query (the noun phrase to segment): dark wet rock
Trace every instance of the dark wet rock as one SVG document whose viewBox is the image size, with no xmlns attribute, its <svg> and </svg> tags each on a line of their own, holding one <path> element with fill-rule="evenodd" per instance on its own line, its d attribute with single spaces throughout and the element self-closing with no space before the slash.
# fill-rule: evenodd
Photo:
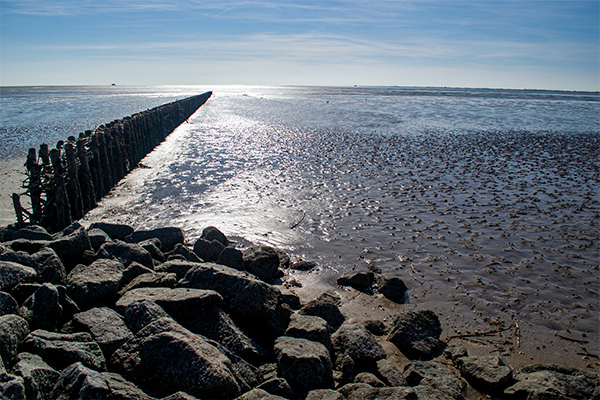
<svg viewBox="0 0 600 400">
<path fill-rule="evenodd" d="M 125 240 L 125 238 L 134 232 L 134 228 L 128 225 L 124 224 L 113 223 L 95 222 L 90 225 L 88 229 L 91 230 L 95 229 L 99 229 L 103 231 L 108 234 L 110 238 L 117 240 Z"/>
<path fill-rule="evenodd" d="M 193 249 L 194 253 L 202 260 L 208 262 L 215 262 L 218 260 L 220 253 L 226 248 L 223 244 L 217 240 L 209 241 L 202 238 L 196 239 Z"/>
<path fill-rule="evenodd" d="M 368 331 L 377 336 L 381 336 L 384 335 L 386 331 L 386 327 L 384 322 L 379 320 L 368 320 L 363 323 L 364 326 Z"/>
<path fill-rule="evenodd" d="M 30 331 L 27 321 L 18 315 L 11 314 L 9 315 L 0 316 L 0 357 L 5 363 L 9 364 L 17 354 L 21 343 L 27 336 Z"/>
<path fill-rule="evenodd" d="M 512 381 L 512 369 L 508 366 L 506 366 L 498 355 L 480 356 L 464 357 L 456 359 L 456 365 L 465 379 L 475 388 L 487 393 L 501 393 Z"/>
<path fill-rule="evenodd" d="M 309 392 L 308 393 L 305 400 L 346 400 L 346 397 L 339 392 L 331 389 L 316 389 Z"/>
<path fill-rule="evenodd" d="M 426 310 L 422 311 L 410 311 L 399 314 L 393 323 L 389 339 L 403 354 L 412 359 L 424 360 L 431 359 L 440 354 L 443 350 L 444 345 L 439 339 L 442 331 L 440 321 L 433 311 Z"/>
<path fill-rule="evenodd" d="M 61 231 L 58 232 L 53 234 L 53 239 L 57 239 L 66 237 L 74 233 L 84 227 L 78 222 L 80 221 L 75 221 Z"/>
<path fill-rule="evenodd" d="M 177 244 L 171 253 L 173 255 L 181 255 L 187 260 L 191 262 L 202 262 L 204 261 L 200 258 L 191 250 L 186 246 L 185 245 L 180 243 L 181 244 Z"/>
<path fill-rule="evenodd" d="M 98 252 L 98 259 L 110 259 L 118 261 L 127 267 L 133 262 L 137 262 L 147 267 L 152 269 L 154 264 L 151 254 L 141 246 L 139 244 L 127 243 L 117 240 L 108 242 L 101 246 L 100 250 Z"/>
<path fill-rule="evenodd" d="M 397 277 L 391 277 L 384 275 L 378 275 L 376 278 L 375 290 L 383 295 L 387 298 L 397 303 L 401 303 L 401 304 L 406 302 L 406 295 L 407 287 L 401 279 Z"/>
<path fill-rule="evenodd" d="M 41 283 L 22 283 L 15 286 L 10 292 L 18 304 L 22 304 L 25 300 L 35 293 L 42 285 Z"/>
<path fill-rule="evenodd" d="M 155 269 L 158 272 L 162 272 L 175 273 L 178 279 L 182 279 L 188 271 L 192 268 L 198 264 L 194 263 L 187 260 L 171 260 L 156 266 Z"/>
<path fill-rule="evenodd" d="M 374 274 L 371 272 L 360 272 L 354 274 L 343 276 L 337 279 L 337 284 L 343 286 L 349 286 L 354 288 L 360 291 L 366 291 L 372 284 L 374 280 Z"/>
<path fill-rule="evenodd" d="M 179 391 L 161 399 L 162 400 L 200 400 L 195 397 L 190 395 L 187 393 L 180 391 Z"/>
<path fill-rule="evenodd" d="M 154 400 L 155 398 L 150 396 L 132 383 L 126 380 L 121 376 L 117 374 L 108 372 L 103 372 L 102 375 L 107 381 L 110 392 L 106 399 L 117 400 Z"/>
<path fill-rule="evenodd" d="M 260 365 L 259 370 L 259 375 L 261 379 L 259 380 L 264 381 L 268 381 L 266 380 L 274 379 L 278 377 L 277 370 L 277 364 L 275 363 L 268 363 Z"/>
<path fill-rule="evenodd" d="M 267 246 L 255 246 L 247 249 L 243 252 L 244 268 L 246 270 L 264 281 L 269 282 L 277 278 L 282 276 L 279 267 L 279 257 L 275 249 Z"/>
<path fill-rule="evenodd" d="M 455 343 L 457 344 L 451 344 L 446 347 L 443 352 L 444 356 L 450 360 L 454 362 L 459 358 L 468 356 L 468 353 L 466 349 L 463 344 L 459 343 Z"/>
<path fill-rule="evenodd" d="M 20 283 L 25 283 L 34 281 L 37 276 L 37 272 L 33 268 L 29 267 L 9 261 L 0 261 L 0 290 L 5 291 L 12 288 Z"/>
<path fill-rule="evenodd" d="M 256 389 L 261 389 L 267 392 L 271 395 L 281 396 L 281 397 L 289 399 L 294 397 L 294 393 L 286 380 L 282 378 L 272 378 L 260 384 Z"/>
<path fill-rule="evenodd" d="M 113 352 L 126 341 L 134 336 L 125 323 L 122 317 L 112 309 L 105 307 L 99 307 L 74 315 L 72 324 L 73 328 L 77 331 L 89 332 L 94 340 L 98 343 L 106 358 L 109 359 Z"/>
<path fill-rule="evenodd" d="M 108 384 L 100 372 L 90 369 L 80 362 L 76 362 L 64 369 L 61 373 L 50 395 L 52 399 L 62 400 L 73 399 L 104 399 L 108 398 L 110 391 Z"/>
<path fill-rule="evenodd" d="M 251 390 L 236 398 L 235 400 L 287 400 L 280 396 L 271 394 L 264 390 L 259 388 L 256 388 Z"/>
<path fill-rule="evenodd" d="M 241 250 L 231 247 L 225 247 L 221 252 L 217 260 L 217 263 L 223 265 L 242 271 L 245 269 L 244 265 L 243 254 Z"/>
<path fill-rule="evenodd" d="M 104 243 L 111 241 L 111 237 L 107 233 L 100 229 L 89 229 L 88 232 L 88 236 L 90 240 L 93 250 L 97 252 Z"/>
<path fill-rule="evenodd" d="M 340 302 L 339 296 L 330 290 L 322 294 L 314 300 L 312 300 L 300 309 L 299 313 L 309 315 L 319 316 L 327 322 L 331 332 L 333 332 L 339 328 L 345 320 L 345 319 L 338 307 Z"/>
<path fill-rule="evenodd" d="M 54 250 L 48 247 L 45 247 L 31 256 L 35 261 L 37 265 L 38 281 L 42 282 L 46 282 L 63 285 L 66 283 L 66 278 L 67 274 L 65 266 Z"/>
<path fill-rule="evenodd" d="M 184 234 L 180 227 L 165 227 L 149 230 L 144 230 L 136 231 L 126 237 L 125 241 L 132 243 L 137 243 L 148 239 L 155 238 L 159 239 L 163 246 L 162 251 L 167 252 L 172 251 L 177 244 L 184 243 Z"/>
<path fill-rule="evenodd" d="M 60 296 L 57 287 L 49 283 L 45 283 L 29 297 L 26 299 L 19 311 L 19 315 L 23 317 L 28 323 L 31 330 L 42 329 L 52 331 L 56 331 L 61 320 L 62 314 L 62 307 L 60 303 Z"/>
<path fill-rule="evenodd" d="M 97 260 L 96 253 L 92 250 L 85 250 L 82 257 L 80 261 L 80 263 L 85 265 L 89 265 L 95 261 Z"/>
<path fill-rule="evenodd" d="M 116 306 L 117 311 L 124 313 L 127 307 L 134 303 L 142 301 L 153 301 L 166 311 L 169 315 L 187 312 L 197 313 L 197 310 L 202 310 L 222 303 L 222 297 L 216 292 L 211 290 L 207 290 L 183 288 L 137 288 L 126 293 L 117 301 Z"/>
<path fill-rule="evenodd" d="M 310 261 L 301 260 L 293 263 L 290 266 L 291 269 L 302 271 L 306 271 L 311 270 L 317 267 L 317 266 L 316 262 Z"/>
<path fill-rule="evenodd" d="M 0 316 L 11 314 L 16 314 L 18 305 L 15 299 L 8 293 L 4 292 L 0 292 Z"/>
<path fill-rule="evenodd" d="M 42 240 L 51 241 L 53 240 L 52 236 L 43 227 L 35 225 L 32 225 L 25 227 L 14 232 L 13 237 L 12 235 L 13 240 L 17 239 L 34 240 Z"/>
<path fill-rule="evenodd" d="M 387 386 L 382 381 L 373 374 L 368 372 L 361 372 L 355 376 L 354 381 L 356 383 L 365 383 L 373 387 L 382 387 Z"/>
<path fill-rule="evenodd" d="M 304 339 L 282 336 L 275 341 L 274 350 L 277 360 L 279 370 L 282 377 L 287 380 L 291 387 L 297 392 L 301 393 L 320 388 L 329 388 L 333 385 L 332 366 L 329 352 L 322 344 Z"/>
<path fill-rule="evenodd" d="M 280 267 L 285 268 L 289 268 L 291 263 L 291 259 L 287 253 L 279 249 L 275 249 L 279 257 L 279 263 Z"/>
<path fill-rule="evenodd" d="M 127 379 L 145 386 L 159 394 L 167 395 L 180 390 L 201 398 L 232 398 L 248 390 L 257 383 L 256 370 L 232 354 L 229 356 L 222 352 L 217 344 L 187 330 L 171 319 L 158 319 L 140 330 L 133 339 L 127 342 L 112 355 L 111 365 Z"/>
<path fill-rule="evenodd" d="M 348 355 L 354 362 L 356 372 L 363 371 L 374 366 L 377 361 L 386 357 L 385 351 L 374 336 L 369 332 L 359 323 L 351 323 L 345 322 L 332 336 L 332 342 L 335 354 L 338 359 Z"/>
<path fill-rule="evenodd" d="M 159 287 L 174 288 L 177 283 L 177 275 L 173 273 L 160 272 L 152 272 L 139 275 L 133 279 L 130 283 L 121 289 L 118 294 L 121 295 L 128 291 L 138 288 L 149 287 Z"/>
<path fill-rule="evenodd" d="M 65 236 L 60 237 L 48 243 L 47 246 L 53 249 L 61 260 L 67 271 L 69 271 L 77 265 L 83 257 L 86 250 L 93 250 L 85 228 L 79 227 L 73 232 Z"/>
<path fill-rule="evenodd" d="M 13 369 L 14 374 L 23 378 L 25 389 L 27 399 L 50 399 L 50 393 L 55 383 L 58 379 L 60 373 L 46 363 L 42 358 L 37 355 L 29 353 L 19 353 L 16 359 L 15 367 Z"/>
<path fill-rule="evenodd" d="M 299 310 L 301 307 L 301 302 L 299 296 L 295 293 L 288 289 L 284 287 L 280 288 L 281 298 L 282 302 L 288 305 L 291 309 L 295 310 Z"/>
<path fill-rule="evenodd" d="M 166 258 L 164 254 L 161 250 L 162 244 L 159 239 L 153 238 L 142 241 L 137 244 L 150 253 L 151 257 L 159 262 L 164 262 Z"/>
<path fill-rule="evenodd" d="M 5 372 L 0 372 L 0 394 L 2 395 L 2 399 L 11 400 L 21 400 L 25 399 L 26 395 L 25 386 L 23 378 L 13 375 L 11 375 Z"/>
<path fill-rule="evenodd" d="M 0 256 L 0 261 L 10 261 L 35 269 L 37 272 L 38 268 L 38 265 L 34 258 L 28 253 L 24 251 L 4 251 Z"/>
<path fill-rule="evenodd" d="M 536 364 L 523 368 L 515 377 L 516 383 L 504 390 L 504 394 L 511 398 L 524 399 L 572 399 L 596 399 L 600 398 L 600 378 L 598 374 L 570 368 L 563 367 L 556 365 L 544 365 Z"/>
<path fill-rule="evenodd" d="M 64 324 L 72 319 L 73 315 L 79 312 L 80 310 L 76 303 L 68 296 L 67 291 L 65 286 L 60 285 L 56 286 L 58 291 L 59 295 L 59 303 L 61 304 L 62 310 L 61 317 L 59 321 L 59 326 Z"/>
<path fill-rule="evenodd" d="M 377 372 L 387 386 L 391 386 L 395 387 L 400 386 L 406 386 L 406 382 L 404 378 L 403 373 L 397 365 L 385 357 L 384 359 L 378 360 L 376 364 L 376 368 Z"/>
<path fill-rule="evenodd" d="M 125 308 L 124 313 L 125 320 L 127 325 L 131 330 L 135 334 L 146 326 L 159 319 L 166 318 L 170 318 L 170 316 L 158 305 L 154 302 L 149 300 L 140 300 L 131 303 Z"/>
<path fill-rule="evenodd" d="M 308 339 L 323 344 L 331 353 L 332 347 L 331 336 L 327 328 L 327 322 L 323 319 L 319 317 L 295 313 L 291 315 L 290 321 L 287 329 L 285 332 L 285 336 Z"/>
<path fill-rule="evenodd" d="M 119 287 L 123 274 L 124 268 L 122 263 L 118 261 L 106 259 L 100 259 L 88 266 L 81 264 L 74 268 L 69 274 L 67 278 L 67 290 L 70 297 L 74 300 L 80 308 L 85 309 L 97 306 L 110 305 L 116 300 Z"/>
<path fill-rule="evenodd" d="M 44 360 L 57 369 L 63 369 L 76 362 L 80 362 L 87 367 L 102 371 L 106 369 L 106 362 L 103 354 L 98 344 L 94 341 L 89 333 L 79 333 L 67 334 L 50 332 L 42 330 L 37 330 L 30 333 L 25 339 L 22 344 L 23 351 L 40 355 Z"/>
<path fill-rule="evenodd" d="M 419 398 L 432 399 L 462 399 L 462 394 L 464 386 L 462 381 L 455 370 L 449 366 L 435 361 L 415 361 L 406 367 L 404 373 L 404 377 L 408 385 L 415 387 L 415 391 L 419 396 Z"/>
<path fill-rule="evenodd" d="M 47 245 L 51 241 L 39 240 L 35 240 L 17 239 L 6 243 L 9 248 L 14 251 L 23 251 L 29 253 L 27 254 L 32 254 L 38 251 L 43 247 Z"/>
<path fill-rule="evenodd" d="M 209 241 L 216 240 L 220 242 L 224 246 L 228 246 L 229 242 L 227 238 L 220 230 L 215 227 L 211 226 L 204 228 L 202 234 L 201 233 L 201 238 L 206 240 Z"/>
<path fill-rule="evenodd" d="M 350 383 L 338 389 L 338 392 L 343 394 L 347 400 L 362 400 L 366 399 L 373 400 L 415 400 L 419 399 L 412 388 L 400 387 L 394 387 L 376 388 L 364 383 Z"/>
<path fill-rule="evenodd" d="M 274 287 L 254 277 L 250 274 L 217 264 L 204 263 L 195 265 L 180 282 L 180 286 L 201 289 L 211 289 L 217 291 L 224 299 L 223 308 L 252 336 L 268 341 L 282 334 L 287 327 L 291 310 L 281 302 L 281 293 Z"/>
<path fill-rule="evenodd" d="M 156 271 L 155 270 L 144 266 L 136 262 L 132 262 L 123 272 L 123 275 L 119 287 L 124 287 L 128 284 L 135 278 L 140 275 L 148 273 L 152 273 Z"/>
</svg>

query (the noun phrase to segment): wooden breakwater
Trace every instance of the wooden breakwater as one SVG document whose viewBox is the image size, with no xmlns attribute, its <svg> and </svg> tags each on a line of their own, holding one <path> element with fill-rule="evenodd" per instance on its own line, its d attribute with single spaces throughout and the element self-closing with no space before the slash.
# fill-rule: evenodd
<svg viewBox="0 0 600 400">
<path fill-rule="evenodd" d="M 59 141 L 54 149 L 43 143 L 37 153 L 35 148 L 30 148 L 26 163 L 27 177 L 23 184 L 26 191 L 22 194 L 13 194 L 13 202 L 17 218 L 17 224 L 21 227 L 29 223 L 40 225 L 52 231 L 59 231 L 70 225 L 72 221 L 79 219 L 88 211 L 94 208 L 98 202 L 152 150 L 209 99 L 213 92 L 207 92 L 200 95 L 190 97 L 163 105 L 99 126 L 93 130 L 80 133 L 78 138 L 71 136 L 65 142 Z M 31 209 L 22 206 L 21 196 L 29 196 Z"/>
</svg>

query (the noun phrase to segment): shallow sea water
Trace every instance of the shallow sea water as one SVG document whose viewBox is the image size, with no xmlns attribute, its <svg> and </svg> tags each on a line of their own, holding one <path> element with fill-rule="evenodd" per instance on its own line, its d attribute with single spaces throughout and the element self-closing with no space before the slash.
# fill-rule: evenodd
<svg viewBox="0 0 600 400">
<path fill-rule="evenodd" d="M 213 88 L 214 96 L 142 162 L 146 168 L 135 169 L 85 220 L 85 224 L 98 220 L 126 222 L 140 229 L 169 225 L 182 227 L 192 243 L 206 226 L 214 225 L 243 245 L 260 242 L 287 250 L 293 258 L 318 261 L 318 271 L 288 273 L 283 281 L 333 288 L 339 275 L 374 268 L 402 278 L 409 288 L 407 306 L 433 309 L 440 315 L 446 337 L 503 326 L 512 328 L 492 345 L 512 363 L 567 360 L 569 365 L 597 368 L 599 349 L 599 230 L 600 132 L 598 95 L 581 93 L 455 89 L 375 88 L 283 88 L 231 87 Z"/>
</svg>

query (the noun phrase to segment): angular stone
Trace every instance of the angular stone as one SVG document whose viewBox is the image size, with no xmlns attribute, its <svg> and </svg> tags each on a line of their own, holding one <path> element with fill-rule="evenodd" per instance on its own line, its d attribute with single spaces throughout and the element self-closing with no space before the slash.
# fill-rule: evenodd
<svg viewBox="0 0 600 400">
<path fill-rule="evenodd" d="M 105 398 L 109 399 L 130 400 L 155 400 L 155 398 L 150 396 L 132 383 L 126 380 L 121 376 L 117 374 L 108 372 L 103 372 L 102 375 L 106 380 L 111 393 Z"/>
<path fill-rule="evenodd" d="M 137 288 L 126 293 L 116 302 L 116 310 L 123 314 L 128 306 L 135 302 L 144 301 L 151 301 L 156 303 L 169 314 L 173 313 L 176 314 L 185 312 L 187 310 L 194 312 L 216 305 L 222 304 L 222 297 L 216 292 L 212 290 L 207 290 L 184 288 Z"/>
<path fill-rule="evenodd" d="M 400 387 L 394 387 L 376 388 L 364 383 L 352 383 L 343 386 L 337 391 L 344 395 L 347 400 L 362 400 L 366 399 L 373 400 L 415 400 L 419 399 L 412 388 Z"/>
<path fill-rule="evenodd" d="M 14 232 L 13 237 L 13 241 L 14 239 L 37 240 L 44 240 L 49 241 L 53 240 L 52 236 L 43 227 L 36 225 L 31 225 L 26 227 L 25 227 Z"/>
<path fill-rule="evenodd" d="M 131 330 L 135 334 L 146 326 L 159 319 L 166 318 L 171 318 L 161 307 L 154 302 L 149 300 L 140 300 L 128 304 L 124 312 L 125 320 L 127 325 Z"/>
<path fill-rule="evenodd" d="M 360 272 L 354 274 L 343 276 L 337 279 L 337 284 L 343 286 L 349 286 L 354 288 L 360 291 L 366 291 L 372 284 L 374 280 L 374 274 L 371 272 Z"/>
<path fill-rule="evenodd" d="M 48 243 L 47 246 L 53 249 L 61 260 L 67 271 L 69 271 L 78 264 L 80 263 L 86 250 L 93 250 L 85 228 L 80 226 L 71 233 L 65 236 L 63 236 Z"/>
<path fill-rule="evenodd" d="M 29 267 L 9 261 L 0 261 L 0 291 L 5 291 L 12 288 L 20 283 L 25 283 L 34 281 L 37 276 L 37 272 L 33 268 Z"/>
<path fill-rule="evenodd" d="M 220 230 L 215 227 L 211 226 L 204 228 L 202 234 L 201 233 L 201 238 L 206 240 L 209 241 L 216 240 L 220 242 L 224 246 L 228 246 L 229 242 L 227 238 Z"/>
<path fill-rule="evenodd" d="M 19 346 L 29 333 L 29 327 L 26 320 L 19 316 L 11 314 L 9 315 L 0 316 L 0 357 L 7 364 L 11 362 L 18 352 Z"/>
<path fill-rule="evenodd" d="M 148 239 L 155 238 L 159 239 L 163 246 L 163 251 L 168 252 L 172 251 L 177 244 L 184 243 L 184 234 L 180 227 L 165 227 L 164 228 L 160 228 L 148 230 L 144 230 L 136 231 L 126 237 L 125 241 L 132 243 L 137 243 Z"/>
<path fill-rule="evenodd" d="M 303 338 L 323 344 L 331 353 L 332 349 L 331 336 L 327 328 L 327 322 L 323 319 L 319 317 L 295 313 L 291 315 L 290 321 L 287 329 L 285 332 L 285 336 Z"/>
<path fill-rule="evenodd" d="M 291 264 L 290 268 L 295 270 L 304 271 L 308 271 L 313 269 L 317 267 L 317 262 L 307 261 L 302 260 Z"/>
<path fill-rule="evenodd" d="M 49 247 L 45 247 L 31 256 L 37 264 L 38 281 L 42 282 L 46 282 L 63 285 L 66 283 L 66 277 L 67 275 L 65 266 L 54 250 Z"/>
<path fill-rule="evenodd" d="M 455 370 L 449 366 L 435 361 L 415 361 L 406 367 L 404 373 L 404 377 L 408 385 L 415 387 L 415 392 L 422 398 L 457 400 L 462 399 L 463 383 Z"/>
<path fill-rule="evenodd" d="M 291 311 L 288 307 L 283 305 L 280 292 L 274 287 L 256 278 L 250 274 L 217 264 L 203 263 L 194 265 L 180 282 L 180 286 L 201 289 L 211 289 L 217 291 L 224 299 L 223 307 L 252 337 L 261 338 L 267 341 L 283 334 L 288 324 Z"/>
<path fill-rule="evenodd" d="M 67 290 L 69 295 L 77 304 L 82 309 L 86 309 L 94 307 L 113 304 L 116 299 L 120 283 L 123 275 L 124 267 L 122 263 L 118 261 L 105 259 L 100 259 L 88 266 L 81 264 L 74 268 L 67 277 Z"/>
<path fill-rule="evenodd" d="M 412 359 L 425 360 L 430 359 L 442 353 L 443 347 L 443 343 L 439 340 L 442 330 L 438 317 L 432 311 L 427 310 L 423 311 L 409 311 L 398 315 L 393 324 L 389 339 L 403 354 Z"/>
<path fill-rule="evenodd" d="M 316 389 L 310 391 L 307 395 L 305 400 L 346 400 L 346 397 L 339 392 L 331 389 Z"/>
<path fill-rule="evenodd" d="M 177 284 L 177 275 L 173 273 L 154 272 L 149 273 L 145 273 L 137 276 L 127 285 L 120 290 L 118 294 L 122 295 L 126 292 L 137 288 L 152 287 L 159 287 L 174 288 Z"/>
<path fill-rule="evenodd" d="M 243 253 L 243 257 L 245 270 L 246 270 L 264 281 L 269 282 L 281 276 L 281 272 L 279 270 L 279 257 L 275 249 L 267 246 L 256 246 L 246 249 Z"/>
<path fill-rule="evenodd" d="M 243 254 L 241 250 L 231 247 L 225 247 L 220 253 L 216 263 L 223 265 L 242 271 L 246 268 L 244 268 Z"/>
<path fill-rule="evenodd" d="M 0 372 L 0 392 L 3 400 L 21 400 L 25 399 L 26 395 L 25 387 L 23 378 L 12 375 L 5 372 Z"/>
<path fill-rule="evenodd" d="M 88 229 L 91 230 L 95 229 L 99 229 L 103 231 L 108 234 L 110 238 L 117 240 L 125 240 L 125 238 L 134 232 L 134 228 L 128 225 L 124 224 L 113 223 L 95 222 L 90 225 Z"/>
<path fill-rule="evenodd" d="M 407 287 L 401 279 L 397 277 L 391 277 L 384 275 L 378 275 L 376 278 L 375 290 L 394 302 L 402 304 L 406 302 L 406 295 Z"/>
<path fill-rule="evenodd" d="M 153 260 L 151 254 L 140 245 L 132 243 L 127 243 L 117 240 L 105 243 L 98 252 L 98 259 L 109 259 L 118 261 L 127 267 L 133 262 L 137 262 L 151 269 L 153 268 Z"/>
<path fill-rule="evenodd" d="M 508 366 L 506 366 L 498 355 L 490 355 L 492 356 L 468 357 L 464 357 L 456 359 L 456 364 L 462 375 L 473 387 L 487 393 L 500 393 L 512 382 L 512 369 Z"/>
<path fill-rule="evenodd" d="M 294 393 L 286 380 L 282 378 L 272 378 L 260 384 L 256 389 L 261 389 L 265 391 L 270 395 L 280 396 L 287 399 L 294 398 Z"/>
<path fill-rule="evenodd" d="M 338 307 L 340 299 L 334 292 L 328 291 L 322 294 L 314 300 L 312 300 L 300 309 L 299 314 L 312 315 L 320 317 L 327 321 L 330 331 L 333 332 L 339 328 L 345 320 L 345 318 L 340 311 Z"/>
<path fill-rule="evenodd" d="M 468 353 L 466 349 L 463 344 L 459 343 L 455 344 L 451 344 L 446 347 L 443 352 L 444 356 L 450 360 L 454 362 L 459 358 L 468 356 Z"/>
<path fill-rule="evenodd" d="M 122 288 L 128 284 L 135 278 L 140 275 L 147 273 L 152 273 L 156 270 L 144 266 L 136 262 L 132 262 L 123 272 L 123 275 L 119 285 Z"/>
<path fill-rule="evenodd" d="M 43 399 L 48 398 L 52 389 L 60 374 L 60 373 L 47 364 L 42 358 L 37 355 L 29 353 L 21 353 L 17 356 L 15 366 L 13 370 L 14 375 L 23 377 L 25 389 L 27 399 Z"/>
<path fill-rule="evenodd" d="M 77 314 L 73 317 L 73 321 L 72 325 L 75 330 L 80 331 L 89 332 L 94 340 L 98 343 L 104 354 L 106 359 L 110 358 L 113 352 L 125 342 L 133 337 L 132 333 L 126 325 L 122 317 L 112 309 L 105 307 L 99 307 Z"/>
<path fill-rule="evenodd" d="M 159 262 L 165 262 L 165 255 L 161 250 L 162 244 L 159 239 L 153 238 L 142 241 L 137 244 L 150 253 L 153 259 Z"/>
<path fill-rule="evenodd" d="M 354 382 L 357 383 L 365 383 L 373 387 L 384 387 L 385 385 L 384 383 L 373 374 L 368 372 L 361 372 L 355 376 Z"/>
<path fill-rule="evenodd" d="M 381 376 L 384 382 L 388 386 L 397 387 L 402 386 L 406 386 L 406 382 L 403 376 L 402 372 L 393 362 L 386 358 L 378 360 L 376 364 L 377 373 Z"/>
<path fill-rule="evenodd" d="M 80 362 L 76 362 L 64 369 L 61 373 L 50 395 L 50 398 L 59 400 L 76 399 L 108 399 L 110 394 L 110 389 L 106 380 L 100 372 L 91 369 Z"/>
<path fill-rule="evenodd" d="M 89 333 L 82 333 L 66 334 L 50 332 L 42 330 L 37 330 L 30 333 L 22 343 L 22 350 L 40 355 L 44 360 L 57 369 L 63 369 L 76 362 L 80 362 L 84 365 L 97 370 L 102 371 L 106 369 L 106 361 L 102 352 L 98 344 L 94 341 Z"/>
<path fill-rule="evenodd" d="M 271 394 L 264 390 L 259 388 L 256 388 L 251 390 L 236 398 L 235 400 L 286 400 L 286 398 L 279 396 Z"/>
<path fill-rule="evenodd" d="M 24 251 L 6 251 L 0 254 L 0 261 L 9 261 L 29 267 L 34 269 L 38 272 L 38 267 L 37 263 L 33 257 L 28 253 Z"/>
<path fill-rule="evenodd" d="M 193 248 L 193 252 L 202 260 L 208 262 L 214 262 L 218 260 L 220 253 L 226 248 L 223 244 L 216 240 L 210 241 L 200 238 L 196 240 Z"/>
<path fill-rule="evenodd" d="M 287 380 L 291 387 L 300 394 L 314 389 L 331 387 L 333 383 L 332 366 L 328 350 L 322 344 L 304 339 L 282 336 L 275 341 L 274 350 L 279 370 L 283 378 Z"/>
<path fill-rule="evenodd" d="M 198 264 L 189 261 L 171 260 L 156 266 L 155 269 L 158 272 L 163 272 L 174 273 L 177 275 L 177 279 L 181 279 L 184 277 L 188 270 L 197 265 Z"/>
<path fill-rule="evenodd" d="M 383 321 L 377 320 L 368 320 L 363 323 L 365 328 L 370 332 L 375 335 L 377 336 L 381 336 L 385 334 L 386 328 L 386 327 Z"/>
<path fill-rule="evenodd" d="M 31 330 L 42 329 L 52 331 L 56 331 L 62 316 L 62 307 L 60 303 L 60 297 L 58 289 L 53 285 L 49 283 L 44 283 L 38 290 L 25 301 L 19 310 L 19 314 L 28 322 Z"/>
<path fill-rule="evenodd" d="M 196 263 L 202 262 L 202 259 L 201 259 L 191 250 L 186 246 L 180 243 L 175 246 L 175 247 L 171 253 L 173 255 L 181 255 L 187 260 L 191 262 L 198 262 Z"/>
<path fill-rule="evenodd" d="M 111 241 L 110 237 L 107 233 L 100 229 L 94 228 L 96 229 L 88 229 L 88 235 L 91 244 L 94 251 L 97 252 L 104 243 Z"/>
<path fill-rule="evenodd" d="M 16 314 L 18 305 L 15 299 L 9 294 L 4 292 L 0 292 L 0 316 L 11 314 Z"/>
<path fill-rule="evenodd" d="M 32 254 L 38 251 L 49 243 L 49 241 L 41 240 L 35 240 L 17 239 L 9 242 L 5 243 L 6 246 L 10 247 L 10 249 L 17 252 L 22 251 Z"/>
<path fill-rule="evenodd" d="M 349 356 L 354 361 L 357 371 L 362 371 L 374 366 L 377 361 L 386 357 L 386 352 L 373 335 L 369 332 L 359 323 L 351 323 L 345 322 L 332 336 L 332 344 L 337 357 Z"/>
</svg>

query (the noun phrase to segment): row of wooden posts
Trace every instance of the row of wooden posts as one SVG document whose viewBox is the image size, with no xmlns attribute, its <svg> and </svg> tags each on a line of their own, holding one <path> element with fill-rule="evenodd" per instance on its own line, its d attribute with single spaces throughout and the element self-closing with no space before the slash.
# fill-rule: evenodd
<svg viewBox="0 0 600 400">
<path fill-rule="evenodd" d="M 203 94 L 172 102 L 98 127 L 94 130 L 81 133 L 78 138 L 71 136 L 66 142 L 60 141 L 55 148 L 50 150 L 47 144 L 42 144 L 37 154 L 35 148 L 30 148 L 26 163 L 27 177 L 23 185 L 26 190 L 24 194 L 13 194 L 13 201 L 17 218 L 17 224 L 21 227 L 29 223 L 40 225 L 52 231 L 62 230 L 90 210 L 153 149 L 159 144 L 178 126 L 185 121 L 209 99 L 213 92 L 208 92 Z M 21 196 L 28 196 L 30 200 L 31 210 L 22 206 Z"/>
</svg>

